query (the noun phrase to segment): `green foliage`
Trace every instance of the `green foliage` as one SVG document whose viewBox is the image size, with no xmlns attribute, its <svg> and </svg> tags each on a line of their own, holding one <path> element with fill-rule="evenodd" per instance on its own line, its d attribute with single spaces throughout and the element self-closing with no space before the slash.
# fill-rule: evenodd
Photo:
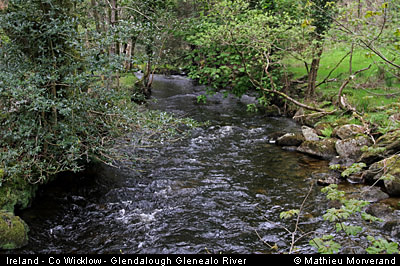
<svg viewBox="0 0 400 266">
<path fill-rule="evenodd" d="M 334 236 L 330 235 L 324 235 L 323 237 L 319 238 L 315 238 L 311 240 L 310 240 L 309 244 L 317 249 L 319 254 L 331 254 L 336 253 L 340 250 L 341 246 L 341 245 L 334 241 Z"/>
<path fill-rule="evenodd" d="M 364 146 L 361 148 L 362 153 L 363 152 L 368 152 L 368 153 L 376 155 L 376 154 L 380 154 L 384 152 L 385 152 L 386 148 L 384 147 L 376 147 L 370 146 L 372 147 Z"/>
<path fill-rule="evenodd" d="M 333 164 L 329 166 L 329 169 L 334 170 L 340 170 L 341 169 L 341 165 L 339 164 Z"/>
<path fill-rule="evenodd" d="M 333 132 L 333 128 L 330 126 L 325 127 L 322 131 L 321 129 L 321 132 L 325 138 L 329 138 L 331 137 Z"/>
<path fill-rule="evenodd" d="M 280 72 L 278 65 L 282 54 L 298 31 L 299 24 L 296 17 L 285 10 L 295 10 L 299 5 L 295 5 L 281 10 L 274 9 L 278 6 L 285 6 L 284 1 L 261 1 L 256 4 L 243 0 L 229 1 L 225 0 L 206 5 L 203 15 L 190 19 L 187 23 L 184 38 L 190 45 L 192 49 L 187 56 L 189 63 L 187 67 L 190 77 L 196 79 L 201 83 L 209 85 L 214 89 L 230 89 L 231 93 L 239 97 L 252 88 L 270 87 L 271 81 L 264 71 L 268 65 L 273 80 L 279 90 Z M 260 97 L 264 97 L 263 102 L 267 103 L 266 95 L 260 92 Z"/>
<path fill-rule="evenodd" d="M 368 254 L 399 254 L 398 243 L 394 242 L 390 242 L 384 239 L 380 238 L 377 239 L 371 236 L 367 236 L 368 241 L 370 241 L 372 245 L 373 246 L 368 247 L 366 250 Z"/>
<path fill-rule="evenodd" d="M 0 207 L 12 211 L 15 205 L 26 207 L 33 196 L 37 184 L 45 183 L 58 173 L 65 171 L 80 171 L 93 158 L 112 164 L 117 157 L 112 148 L 118 138 L 127 133 L 136 132 L 140 138 L 146 138 L 146 134 L 157 134 L 161 142 L 178 133 L 179 125 L 184 123 L 194 125 L 193 121 L 176 119 L 164 113 L 145 111 L 131 101 L 135 96 L 130 89 L 114 87 L 111 78 L 99 83 L 95 74 L 113 74 L 122 69 L 122 60 L 117 55 L 113 56 L 106 52 L 107 48 L 118 39 L 114 33 L 90 31 L 84 32 L 83 28 L 93 29 L 87 16 L 84 3 L 77 0 L 9 0 L 8 8 L 0 12 L 0 92 L 0 170 Z M 150 6 L 155 1 L 149 1 Z"/>
<path fill-rule="evenodd" d="M 334 228 L 336 232 L 336 236 L 330 235 L 325 235 L 310 240 L 310 245 L 316 248 L 319 253 L 326 254 L 338 253 L 343 245 L 338 242 L 340 233 L 344 234 L 344 238 L 353 241 L 353 245 L 362 245 L 354 239 L 359 239 L 365 232 L 363 225 L 360 225 L 360 221 L 375 222 L 382 222 L 382 220 L 365 212 L 364 208 L 369 205 L 369 202 L 356 199 L 348 199 L 343 191 L 338 190 L 338 185 L 331 185 L 322 189 L 321 191 L 326 194 L 328 199 L 338 201 L 343 205 L 339 208 L 329 208 L 323 216 L 324 220 L 334 224 Z M 398 253 L 398 244 L 393 242 L 388 242 L 387 240 L 381 239 L 376 240 L 373 236 L 367 235 L 367 239 L 373 244 L 364 248 L 367 253 Z"/>
<path fill-rule="evenodd" d="M 285 211 L 280 213 L 280 218 L 283 219 L 288 219 L 293 217 L 294 216 L 298 216 L 300 212 L 300 210 L 296 209 L 292 209 L 294 210 Z"/>
<path fill-rule="evenodd" d="M 207 101 L 207 96 L 205 95 L 201 95 L 197 96 L 197 103 L 204 103 L 204 105 Z"/>
<path fill-rule="evenodd" d="M 364 163 L 354 163 L 344 171 L 341 173 L 342 177 L 347 177 L 351 175 L 352 174 L 360 172 L 362 169 L 366 167 L 366 164 Z"/>
<path fill-rule="evenodd" d="M 248 112 L 252 112 L 254 113 L 258 111 L 258 109 L 256 105 L 257 104 L 247 104 L 247 110 Z"/>
</svg>

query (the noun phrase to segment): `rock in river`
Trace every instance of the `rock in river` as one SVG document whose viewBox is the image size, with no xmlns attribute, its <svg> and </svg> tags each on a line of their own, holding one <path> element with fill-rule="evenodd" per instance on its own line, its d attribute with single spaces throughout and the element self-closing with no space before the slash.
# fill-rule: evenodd
<svg viewBox="0 0 400 266">
<path fill-rule="evenodd" d="M 24 246 L 28 243 L 28 232 L 29 230 L 26 224 L 20 217 L 16 216 L 9 212 L 0 209 L 0 249 L 15 249 Z"/>
<path fill-rule="evenodd" d="M 276 144 L 282 146 L 299 146 L 305 140 L 302 134 L 300 133 L 287 133 L 282 136 L 281 136 L 276 140 Z"/>
<path fill-rule="evenodd" d="M 335 147 L 336 140 L 334 139 L 322 139 L 324 140 L 317 141 L 307 140 L 302 143 L 298 148 L 297 151 L 324 159 L 328 160 L 333 158 L 337 155 Z"/>
</svg>

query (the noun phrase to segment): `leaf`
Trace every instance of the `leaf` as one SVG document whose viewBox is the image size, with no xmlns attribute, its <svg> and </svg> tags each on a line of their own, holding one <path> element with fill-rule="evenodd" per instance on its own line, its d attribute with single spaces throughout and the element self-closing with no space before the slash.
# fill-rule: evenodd
<svg viewBox="0 0 400 266">
<path fill-rule="evenodd" d="M 373 11 L 369 11 L 371 10 L 367 11 L 364 17 L 367 18 L 369 18 L 373 16 Z"/>
<path fill-rule="evenodd" d="M 362 219 L 366 221 L 374 222 L 379 221 L 379 222 L 383 222 L 383 220 L 382 219 L 369 214 L 365 212 L 362 212 L 361 215 Z"/>
<path fill-rule="evenodd" d="M 332 209 L 328 209 L 326 213 L 323 215 L 323 219 L 328 221 L 332 222 L 336 221 L 340 219 L 339 214 L 339 209 L 331 208 Z"/>
<path fill-rule="evenodd" d="M 367 249 L 366 247 L 366 252 L 369 254 L 379 254 L 383 251 L 382 250 L 381 248 L 373 247 L 368 247 Z"/>
<path fill-rule="evenodd" d="M 394 35 L 397 37 L 400 37 L 400 28 L 397 28 L 395 32 L 394 31 Z"/>
<path fill-rule="evenodd" d="M 280 218 L 283 219 L 288 219 L 293 217 L 294 216 L 299 214 L 300 210 L 296 209 L 291 209 L 293 210 L 285 211 L 280 213 Z"/>
<path fill-rule="evenodd" d="M 315 238 L 309 241 L 309 244 L 314 247 L 317 248 L 318 252 L 322 254 L 330 254 L 337 253 L 341 247 L 342 246 L 338 243 L 332 240 L 333 238 L 333 236 L 329 235 L 325 235 L 321 238 Z"/>
<path fill-rule="evenodd" d="M 337 223 L 336 226 L 336 231 L 339 232 L 343 230 L 347 235 L 350 235 L 355 236 L 362 232 L 362 227 L 360 226 L 346 225 L 342 223 Z"/>
</svg>

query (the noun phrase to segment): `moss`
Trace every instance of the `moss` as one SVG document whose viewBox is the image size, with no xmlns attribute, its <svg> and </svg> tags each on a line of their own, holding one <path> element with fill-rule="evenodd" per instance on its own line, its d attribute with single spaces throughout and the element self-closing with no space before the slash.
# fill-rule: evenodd
<svg viewBox="0 0 400 266">
<path fill-rule="evenodd" d="M 28 233 L 29 229 L 25 222 L 17 216 L 15 216 L 11 213 L 0 209 L 0 249 L 14 249 L 22 247 L 28 243 Z"/>
<path fill-rule="evenodd" d="M 331 159 L 337 155 L 335 147 L 336 140 L 334 139 L 327 138 L 320 141 L 305 141 L 298 147 L 297 151 L 311 155 L 319 157 L 325 159 Z"/>
<path fill-rule="evenodd" d="M 35 194 L 38 185 L 31 184 L 22 178 L 15 178 L 15 179 L 7 181 L 0 186 L 0 209 L 10 211 L 8 212 L 13 212 L 16 207 L 23 209 L 29 206 Z"/>
<path fill-rule="evenodd" d="M 394 155 L 381 161 L 377 163 L 378 169 L 384 169 L 385 174 L 386 173 L 390 173 L 392 175 L 400 176 L 400 155 Z"/>
</svg>

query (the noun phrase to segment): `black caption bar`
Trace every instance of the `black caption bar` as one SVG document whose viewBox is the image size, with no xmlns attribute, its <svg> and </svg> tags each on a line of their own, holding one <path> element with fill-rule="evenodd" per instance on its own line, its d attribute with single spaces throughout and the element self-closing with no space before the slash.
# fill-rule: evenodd
<svg viewBox="0 0 400 266">
<path fill-rule="evenodd" d="M 247 265 L 251 266 L 269 263 L 284 265 L 395 265 L 400 262 L 400 255 L 224 255 L 220 254 L 216 255 L 210 255 L 208 254 L 200 255 L 137 255 L 117 254 L 119 255 L 0 255 L 0 265 L 56 265 L 146 265 L 152 266 L 183 265 Z"/>
</svg>

